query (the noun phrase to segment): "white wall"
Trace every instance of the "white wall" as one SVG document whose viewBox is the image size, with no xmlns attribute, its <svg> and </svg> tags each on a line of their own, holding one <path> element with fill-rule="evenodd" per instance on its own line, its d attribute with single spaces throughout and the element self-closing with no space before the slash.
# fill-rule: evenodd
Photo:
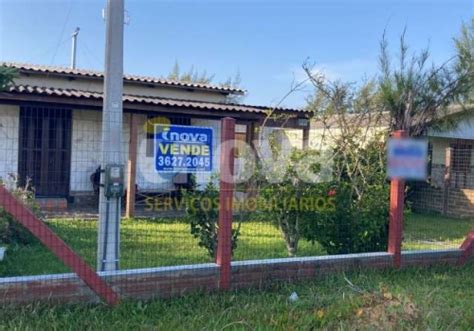
<svg viewBox="0 0 474 331">
<path fill-rule="evenodd" d="M 71 167 L 70 188 L 71 194 L 77 194 L 83 192 L 90 192 L 93 190 L 90 176 L 100 164 L 101 160 L 101 130 L 102 122 L 101 118 L 102 114 L 101 112 L 82 110 L 73 110 L 72 137 Z M 123 163 L 125 164 L 128 153 L 129 131 L 129 114 L 124 114 L 123 121 L 124 125 L 122 141 L 123 149 Z"/>
<path fill-rule="evenodd" d="M 139 190 L 153 192 L 168 192 L 174 190 L 174 186 L 172 180 L 173 175 L 164 173 L 162 174 L 158 174 L 155 169 L 155 161 L 153 156 L 146 156 L 147 146 L 147 134 L 145 128 L 147 117 L 146 115 L 140 115 L 138 123 L 138 143 L 137 168 L 136 181 Z"/>
<path fill-rule="evenodd" d="M 101 152 L 101 131 L 102 121 L 100 112 L 86 111 L 74 111 L 73 118 L 73 128 L 72 139 L 73 145 L 71 165 L 71 190 L 73 194 L 92 192 L 92 185 L 90 181 L 90 176 L 100 164 Z M 147 146 L 145 124 L 147 119 L 147 115 L 136 115 L 138 118 L 138 135 L 137 139 L 138 149 L 136 182 L 140 191 L 157 192 L 167 192 L 174 189 L 172 182 L 172 174 L 158 174 L 155 170 L 154 158 L 146 156 Z M 126 113 L 123 119 L 123 136 L 122 140 L 123 148 L 123 163 L 125 166 L 125 177 L 127 177 L 127 170 L 128 154 L 130 134 L 130 114 Z"/>
<path fill-rule="evenodd" d="M 195 126 L 209 127 L 213 129 L 213 141 L 212 145 L 213 153 L 213 162 L 212 166 L 213 170 L 212 174 L 202 173 L 196 174 L 196 183 L 198 187 L 202 187 L 206 185 L 210 180 L 213 175 L 217 175 L 219 173 L 220 159 L 220 153 L 221 129 L 221 120 L 197 119 L 192 119 L 191 124 Z M 217 186 L 218 180 L 216 176 L 215 176 L 214 181 Z"/>
<path fill-rule="evenodd" d="M 259 146 L 260 151 L 260 156 L 263 158 L 272 158 L 269 138 L 272 135 L 278 134 L 277 140 L 281 145 L 281 151 L 282 155 L 286 155 L 290 153 L 293 148 L 303 148 L 303 133 L 301 129 L 292 129 L 276 127 L 262 127 L 262 142 Z"/>
<path fill-rule="evenodd" d="M 0 105 L 0 178 L 8 183 L 9 175 L 12 174 L 17 174 L 18 170 L 18 154 L 19 132 L 19 107 L 11 105 Z"/>
</svg>

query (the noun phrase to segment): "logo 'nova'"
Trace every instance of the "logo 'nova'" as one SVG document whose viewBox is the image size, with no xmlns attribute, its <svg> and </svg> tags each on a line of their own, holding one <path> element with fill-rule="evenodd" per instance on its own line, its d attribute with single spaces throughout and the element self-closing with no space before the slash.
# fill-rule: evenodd
<svg viewBox="0 0 474 331">
<path fill-rule="evenodd" d="M 200 133 L 190 133 L 184 132 L 180 133 L 176 132 L 171 132 L 167 131 L 169 132 L 164 132 L 161 134 L 163 141 L 183 142 L 204 143 L 208 143 L 208 137 L 206 134 Z"/>
</svg>

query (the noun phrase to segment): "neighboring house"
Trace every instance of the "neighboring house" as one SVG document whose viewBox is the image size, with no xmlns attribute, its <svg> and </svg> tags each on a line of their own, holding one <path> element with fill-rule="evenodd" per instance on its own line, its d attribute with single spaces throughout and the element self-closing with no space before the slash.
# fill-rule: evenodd
<svg viewBox="0 0 474 331">
<path fill-rule="evenodd" d="M 5 63 L 5 65 L 19 69 L 19 74 L 9 91 L 0 93 L 0 176 L 5 182 L 11 174 L 18 174 L 21 183 L 30 177 L 38 198 L 60 198 L 72 202 L 90 201 L 93 196 L 93 187 L 90 178 L 100 164 L 103 76 L 102 72 L 25 64 Z M 269 107 L 228 103 L 229 97 L 244 94 L 243 90 L 235 88 L 171 81 L 158 78 L 125 75 L 123 103 L 124 114 L 122 142 L 124 165 L 128 160 L 132 116 L 137 124 L 138 143 L 136 183 L 139 191 L 152 193 L 169 192 L 177 189 L 175 174 L 159 174 L 154 170 L 153 141 L 146 129 L 148 122 L 157 117 L 166 117 L 174 124 L 213 127 L 214 169 L 218 170 L 219 154 L 217 147 L 220 137 L 220 119 L 227 116 L 235 118 L 237 122 L 236 138 L 252 143 L 256 138 L 258 129 L 267 115 Z M 286 120 L 268 121 L 275 129 L 283 125 L 289 132 L 298 131 L 295 139 L 308 137 L 307 119 L 307 113 L 298 109 L 275 108 L 276 115 L 285 115 Z M 211 178 L 208 174 L 198 174 L 196 179 L 199 186 L 205 183 Z M 264 127 L 265 132 L 271 132 L 272 128 Z M 295 146 L 304 143 L 292 141 Z"/>
<path fill-rule="evenodd" d="M 433 212 L 455 217 L 474 217 L 474 109 L 471 107 L 466 110 L 451 115 L 455 126 L 450 129 L 439 130 L 429 129 L 426 135 L 429 142 L 430 159 L 429 170 L 429 178 L 427 182 L 417 182 L 414 186 L 413 194 L 410 198 L 413 204 L 414 211 Z"/>
<path fill-rule="evenodd" d="M 474 108 L 470 106 L 463 110 L 459 107 L 455 106 L 450 108 L 450 122 L 455 125 L 450 129 L 440 130 L 429 129 L 425 135 L 429 145 L 429 158 L 428 169 L 429 179 L 425 182 L 414 182 L 410 183 L 413 189 L 410 193 L 409 197 L 413 210 L 420 212 L 433 212 L 455 217 L 474 217 Z M 309 147 L 324 150 L 334 144 L 340 134 L 340 130 L 337 119 L 329 118 L 324 122 L 311 120 Z M 388 114 L 379 118 L 373 118 L 369 121 L 359 116 L 353 116 L 349 114 L 345 120 L 351 130 L 359 130 L 359 135 L 366 135 L 370 137 L 379 132 L 388 134 L 389 122 Z"/>
<path fill-rule="evenodd" d="M 338 143 L 341 133 L 341 123 L 345 127 L 346 135 L 352 135 L 358 137 L 361 141 L 368 142 L 378 134 L 383 133 L 387 133 L 389 126 L 389 116 L 386 112 L 381 114 L 361 115 L 360 114 L 334 115 L 328 117 L 323 120 L 322 119 L 318 120 L 312 119 L 311 121 L 310 128 L 309 147 L 323 150 L 331 147 Z"/>
</svg>

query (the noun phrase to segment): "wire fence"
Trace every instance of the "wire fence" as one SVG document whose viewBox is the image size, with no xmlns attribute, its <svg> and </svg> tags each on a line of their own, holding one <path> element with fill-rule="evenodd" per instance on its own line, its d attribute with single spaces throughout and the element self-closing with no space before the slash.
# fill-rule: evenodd
<svg viewBox="0 0 474 331">
<path fill-rule="evenodd" d="M 3 197 L 0 215 L 0 245 L 6 249 L 0 262 L 0 277 L 44 275 L 43 280 L 54 281 L 45 275 L 64 273 L 79 268 L 87 272 L 81 259 L 95 271 L 106 271 L 100 261 L 116 256 L 115 270 L 127 271 L 146 268 L 141 278 L 133 278 L 128 274 L 121 279 L 121 292 L 146 296 L 151 281 L 164 294 L 183 293 L 187 282 L 210 288 L 216 281 L 215 261 L 219 259 L 219 208 L 230 201 L 220 201 L 223 178 L 231 178 L 233 223 L 229 238 L 232 262 L 260 260 L 254 264 L 264 269 L 268 259 L 298 258 L 387 251 L 389 210 L 388 190 L 389 184 L 384 175 L 361 192 L 355 192 L 346 177 L 333 171 L 340 161 L 329 151 L 309 152 L 301 130 L 263 127 L 258 130 L 248 123 L 238 123 L 233 127 L 231 147 L 221 147 L 230 141 L 222 139 L 223 131 L 220 120 L 195 118 L 161 118 L 125 113 L 120 141 L 109 142 L 122 145 L 121 163 L 101 168 L 102 124 L 99 112 L 35 106 L 26 106 L 3 114 L 0 172 L 3 187 L 72 248 L 79 259 L 68 257 L 69 265 L 52 253 L 63 248 L 35 222 L 41 240 L 34 238 L 17 222 L 29 215 L 28 211 L 8 205 L 7 192 Z M 470 142 L 452 143 L 447 139 L 430 143 L 429 181 L 408 183 L 403 242 L 403 250 L 439 250 L 459 247 L 474 226 L 474 154 Z M 116 206 L 106 198 L 106 206 L 119 208 L 120 219 L 118 233 L 110 225 L 101 236 L 99 199 L 110 190 L 111 199 L 124 193 Z M 104 238 L 115 244 L 115 255 L 103 243 Z M 189 265 L 175 274 L 172 267 Z M 132 188 L 135 193 L 133 198 L 126 198 Z M 233 164 L 234 170 L 220 167 Z M 168 267 L 156 273 L 157 267 Z M 385 261 L 386 256 L 380 256 L 378 261 Z M 285 275 L 293 275 L 288 268 Z"/>
</svg>

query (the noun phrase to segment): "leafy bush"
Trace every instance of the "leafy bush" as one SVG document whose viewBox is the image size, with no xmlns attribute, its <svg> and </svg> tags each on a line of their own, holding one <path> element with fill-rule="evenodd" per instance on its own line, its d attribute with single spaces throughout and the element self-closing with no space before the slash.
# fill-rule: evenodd
<svg viewBox="0 0 474 331">
<path fill-rule="evenodd" d="M 385 172 L 385 145 L 384 140 L 377 136 L 364 145 L 354 141 L 350 144 L 336 146 L 336 155 L 345 156 L 340 158 L 335 158 L 333 187 L 335 208 L 331 210 L 327 209 L 313 213 L 312 220 L 306 222 L 301 234 L 304 238 L 311 241 L 317 241 L 331 254 L 351 253 L 375 251 L 385 251 L 387 247 L 388 233 L 388 224 L 389 188 Z M 337 149 L 351 149 L 351 154 L 338 152 Z"/>
<path fill-rule="evenodd" d="M 28 245 L 37 241 L 35 237 L 26 229 L 9 214 L 4 209 L 0 207 L 0 244 L 11 244 Z M 25 187 L 18 187 L 18 178 L 15 176 L 11 176 L 12 182 L 12 186 L 17 188 L 10 190 L 10 191 L 15 197 L 29 208 L 35 215 L 39 216 L 40 212 L 39 207 L 34 198 L 34 191 L 31 187 L 28 180 Z M 3 181 L 0 178 L 0 185 L 4 185 Z"/>
<path fill-rule="evenodd" d="M 217 187 L 210 181 L 203 190 L 197 190 L 189 191 L 183 190 L 182 194 L 186 202 L 186 218 L 190 225 L 190 230 L 192 235 L 199 240 L 198 245 L 206 249 L 208 253 L 212 258 L 216 258 L 218 243 L 218 234 L 219 226 L 218 222 L 219 214 L 219 192 Z M 238 223 L 238 227 L 233 229 L 232 229 L 231 245 L 232 253 L 237 246 L 238 237 L 240 233 L 240 223 Z"/>
<path fill-rule="evenodd" d="M 385 185 L 373 186 L 364 196 L 361 200 L 355 199 L 348 184 L 340 183 L 332 190 L 335 195 L 333 196 L 335 208 L 322 210 L 312 213 L 312 218 L 308 218 L 302 227 L 302 237 L 313 242 L 317 241 L 325 248 L 328 254 L 341 254 L 362 252 L 385 251 L 387 247 L 388 233 L 388 189 Z"/>
</svg>

